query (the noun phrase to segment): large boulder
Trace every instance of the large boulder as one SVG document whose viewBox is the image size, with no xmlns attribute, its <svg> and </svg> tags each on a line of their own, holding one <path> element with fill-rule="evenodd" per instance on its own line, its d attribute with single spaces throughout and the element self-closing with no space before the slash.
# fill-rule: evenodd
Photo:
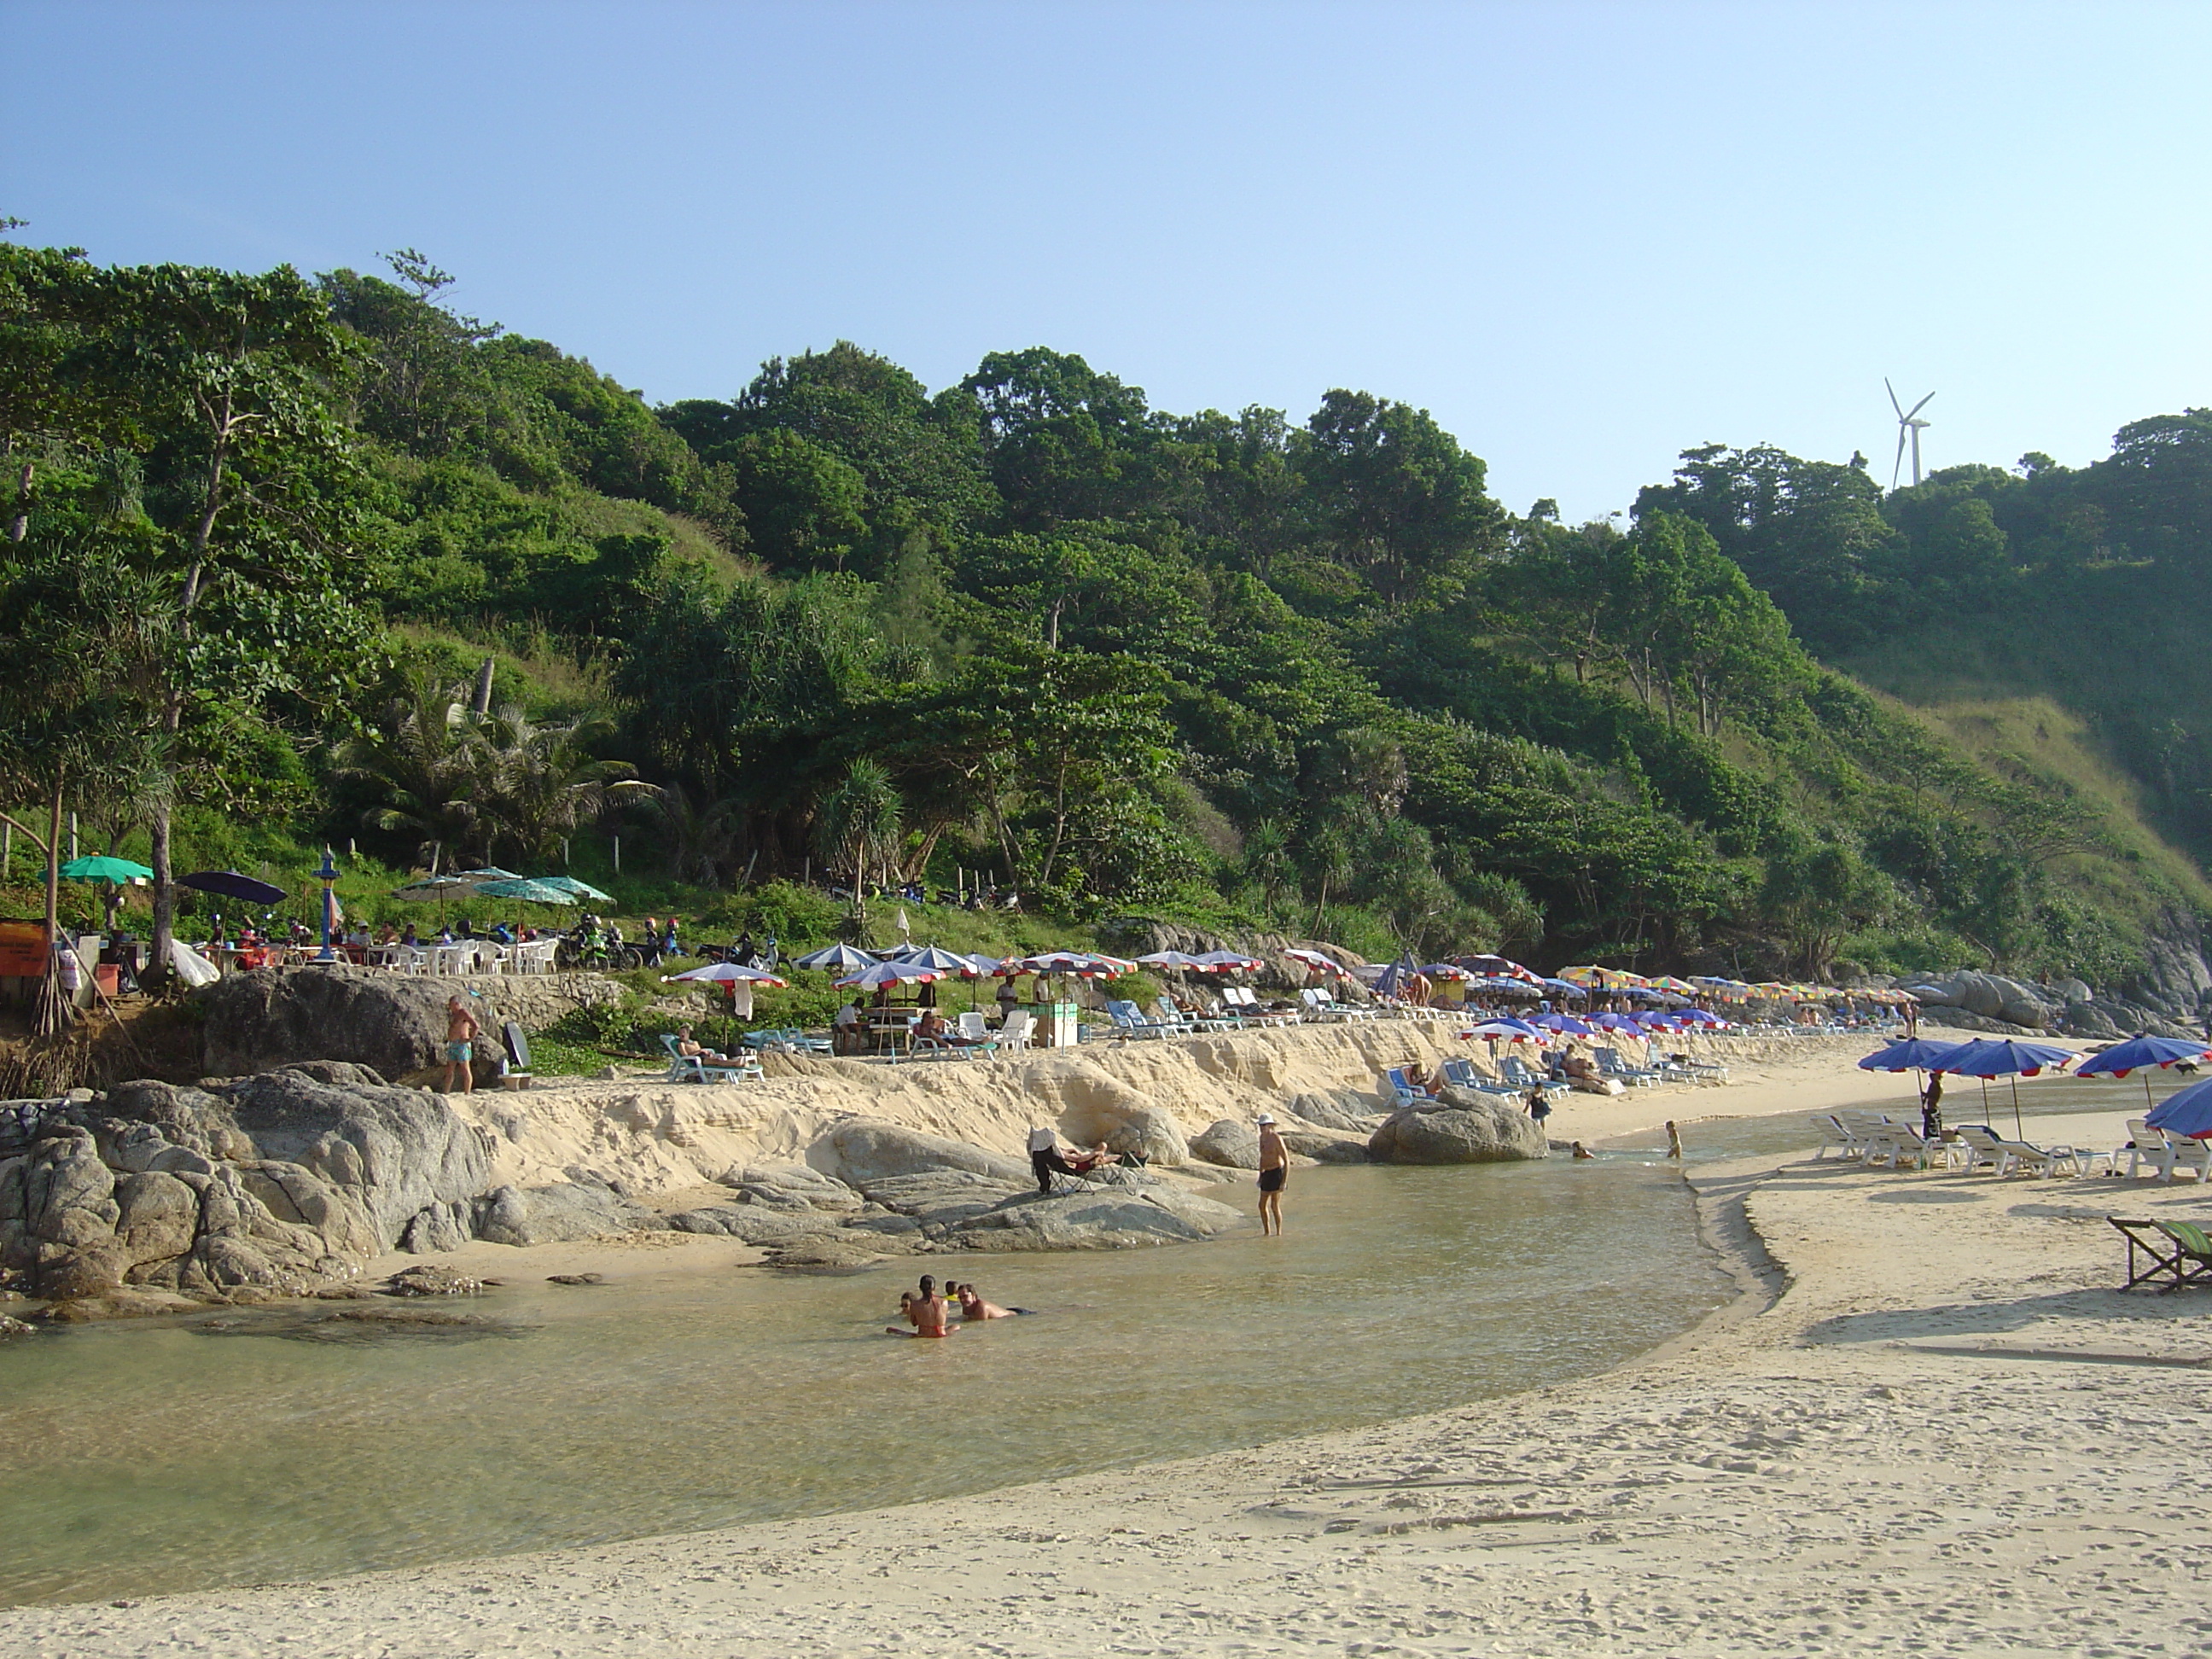
<svg viewBox="0 0 2212 1659">
<path fill-rule="evenodd" d="M 2050 999 L 2039 988 L 1999 975 L 1968 970 L 1911 987 L 1924 1005 L 1960 1009 L 1979 1017 L 2030 1030 L 2042 1030 L 2057 1018 Z"/>
<path fill-rule="evenodd" d="M 835 1216 L 811 1208 L 787 1209 L 753 1204 L 731 1204 L 704 1207 L 668 1215 L 665 1223 L 671 1231 L 714 1237 L 727 1237 L 754 1246 L 785 1243 L 836 1235 L 840 1226 Z"/>
<path fill-rule="evenodd" d="M 1088 1087 L 1070 1091 L 1056 1127 L 1071 1143 L 1087 1148 L 1103 1143 L 1109 1152 L 1141 1158 L 1147 1164 L 1170 1165 L 1188 1163 L 1192 1152 L 1174 1115 L 1119 1082 L 1102 1074 L 1084 1079 Z"/>
<path fill-rule="evenodd" d="M 1260 1167 L 1257 1129 L 1250 1123 L 1237 1119 L 1223 1119 L 1215 1121 L 1189 1142 L 1190 1152 L 1204 1162 L 1228 1169 L 1255 1170 Z"/>
<path fill-rule="evenodd" d="M 571 1182 L 535 1188 L 497 1188 L 477 1203 L 474 1221 L 475 1236 L 491 1243 L 518 1246 L 582 1240 L 665 1225 L 660 1218 L 627 1200 L 605 1186 Z"/>
<path fill-rule="evenodd" d="M 1162 1183 L 1136 1188 L 1112 1186 L 1079 1193 L 1043 1195 L 1033 1192 L 1013 1197 L 962 1223 L 947 1235 L 945 1243 L 959 1249 L 990 1252 L 1111 1249 L 1197 1242 L 1214 1237 L 1243 1220 L 1241 1212 L 1210 1199 Z"/>
<path fill-rule="evenodd" d="M 211 1076 L 240 1076 L 302 1061 L 336 1060 L 372 1067 L 386 1078 L 399 1079 L 442 1063 L 447 1000 L 459 991 L 489 1033 L 508 1018 L 534 1029 L 576 1007 L 621 1000 L 621 987 L 600 975 L 581 974 L 485 978 L 418 977 L 339 966 L 310 966 L 228 975 L 196 994 L 203 1013 L 203 1072 Z"/>
<path fill-rule="evenodd" d="M 1540 1127 L 1516 1106 L 1466 1089 L 1447 1088 L 1435 1106 L 1405 1107 L 1389 1115 L 1368 1142 L 1368 1156 L 1374 1162 L 1414 1164 L 1469 1164 L 1543 1158 L 1548 1155 L 1548 1142 Z"/>
<path fill-rule="evenodd" d="M 945 1170 L 963 1170 L 1017 1182 L 1030 1179 L 1027 1165 L 970 1144 L 931 1134 L 883 1120 L 855 1117 L 836 1126 L 816 1141 L 807 1152 L 809 1164 L 821 1172 L 863 1190 L 870 1181 Z"/>
<path fill-rule="evenodd" d="M 1310 1131 L 1285 1130 L 1281 1137 L 1289 1152 L 1324 1164 L 1364 1164 L 1371 1161 L 1366 1140 L 1357 1137 Z"/>
</svg>

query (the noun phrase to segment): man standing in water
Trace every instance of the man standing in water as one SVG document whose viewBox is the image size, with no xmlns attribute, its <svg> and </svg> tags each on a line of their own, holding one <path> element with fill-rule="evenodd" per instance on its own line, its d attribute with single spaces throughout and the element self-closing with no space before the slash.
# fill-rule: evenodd
<svg viewBox="0 0 2212 1659">
<path fill-rule="evenodd" d="M 453 1093 L 457 1069 L 465 1094 L 473 1091 L 472 1072 L 473 1042 L 482 1029 L 479 1023 L 466 1006 L 460 994 L 450 996 L 447 1006 L 446 1055 L 442 1093 Z"/>
<path fill-rule="evenodd" d="M 1258 1182 L 1260 1194 L 1259 1209 L 1264 1235 L 1282 1233 L 1281 1196 L 1287 1177 L 1287 1150 L 1277 1129 L 1273 1115 L 1263 1113 L 1257 1119 L 1260 1165 Z"/>
</svg>

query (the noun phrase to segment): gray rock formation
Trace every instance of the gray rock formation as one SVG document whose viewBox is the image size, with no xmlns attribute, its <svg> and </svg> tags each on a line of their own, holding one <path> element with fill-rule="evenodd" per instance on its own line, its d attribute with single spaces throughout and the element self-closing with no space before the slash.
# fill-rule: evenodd
<svg viewBox="0 0 2212 1659">
<path fill-rule="evenodd" d="M 770 1245 L 836 1235 L 840 1230 L 836 1217 L 815 1209 L 793 1210 L 750 1204 L 729 1204 L 673 1213 L 665 1218 L 665 1225 L 672 1231 L 705 1236 L 731 1237 L 751 1245 Z"/>
<path fill-rule="evenodd" d="M 872 1180 L 945 1170 L 963 1170 L 1018 1182 L 1030 1179 L 1027 1166 L 968 1143 L 939 1137 L 883 1120 L 855 1118 L 832 1128 L 809 1148 L 809 1164 L 817 1170 L 862 1189 Z"/>
<path fill-rule="evenodd" d="M 2032 1030 L 2041 1030 L 2054 1022 L 2057 1012 L 2048 995 L 2037 988 L 2000 975 L 1969 970 L 1933 980 L 1911 981 L 1907 988 L 1919 999 L 1923 1007 L 1936 1006 L 1960 1009 L 1981 1018 Z"/>
<path fill-rule="evenodd" d="M 1548 1156 L 1548 1142 L 1540 1127 L 1515 1104 L 1460 1088 L 1446 1088 L 1436 1106 L 1409 1107 L 1393 1112 L 1375 1132 L 1368 1145 L 1368 1155 L 1374 1162 L 1418 1164 L 1466 1164 L 1540 1158 Z"/>
<path fill-rule="evenodd" d="M 1239 1212 L 1213 1200 L 1163 1183 L 1142 1188 L 1105 1187 L 1093 1191 L 1046 1196 L 1033 1192 L 1011 1198 L 951 1230 L 945 1242 L 950 1248 L 990 1252 L 1108 1249 L 1196 1242 L 1218 1235 L 1243 1218 Z"/>
<path fill-rule="evenodd" d="M 1101 1074 L 1087 1096 L 1067 1106 L 1058 1120 L 1058 1129 L 1073 1144 L 1087 1148 L 1103 1142 L 1109 1152 L 1141 1157 L 1148 1164 L 1171 1165 L 1189 1162 L 1190 1150 L 1178 1123 L 1170 1113 L 1149 1103 L 1136 1093 Z"/>
<path fill-rule="evenodd" d="M 508 1018 L 533 1030 L 577 1007 L 620 1000 L 623 990 L 614 982 L 595 974 L 420 978 L 343 967 L 303 967 L 228 975 L 195 994 L 203 1013 L 203 1071 L 212 1077 L 242 1076 L 302 1061 L 337 1060 L 374 1068 L 386 1078 L 399 1079 L 442 1063 L 445 1004 L 457 991 L 479 994 L 471 1006 L 490 1033 Z"/>
<path fill-rule="evenodd" d="M 1316 1127 L 1366 1135 L 1370 1134 L 1380 1116 L 1373 1097 L 1364 1092 L 1347 1089 L 1324 1093 L 1312 1092 L 1302 1093 L 1291 1099 L 1289 1114 Z"/>
<path fill-rule="evenodd" d="M 501 1186 L 477 1200 L 474 1207 L 474 1236 L 491 1243 L 520 1247 L 588 1239 L 665 1225 L 661 1217 L 624 1199 L 605 1185 L 571 1182 L 532 1188 Z"/>
<path fill-rule="evenodd" d="M 1230 1169 L 1255 1170 L 1260 1167 L 1257 1129 L 1251 1124 L 1234 1118 L 1216 1121 L 1189 1143 L 1191 1153 L 1204 1162 Z"/>
<path fill-rule="evenodd" d="M 1366 1139 L 1309 1131 L 1285 1130 L 1281 1137 L 1290 1152 L 1325 1164 L 1362 1164 L 1372 1161 Z"/>
<path fill-rule="evenodd" d="M 225 1296 L 255 1288 L 289 1291 L 353 1274 L 357 1261 L 413 1237 L 416 1248 L 451 1248 L 466 1238 L 467 1205 L 485 1186 L 489 1164 L 477 1138 L 435 1097 L 387 1087 L 372 1073 L 343 1064 L 301 1066 L 208 1091 L 141 1081 L 40 1116 L 37 1139 L 21 1156 L 0 1162 L 0 1265 L 26 1275 L 40 1295 L 61 1300 L 110 1297 L 125 1285 Z"/>
<path fill-rule="evenodd" d="M 719 1183 L 736 1189 L 749 1201 L 789 1208 L 814 1208 L 834 1212 L 848 1212 L 857 1209 L 863 1200 L 853 1188 L 804 1164 L 783 1166 L 735 1166 L 717 1178 Z"/>
</svg>

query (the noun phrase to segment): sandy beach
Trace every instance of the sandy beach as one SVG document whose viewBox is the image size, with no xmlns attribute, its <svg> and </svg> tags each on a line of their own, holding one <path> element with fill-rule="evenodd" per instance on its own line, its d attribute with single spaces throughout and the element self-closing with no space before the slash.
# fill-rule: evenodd
<svg viewBox="0 0 2212 1659">
<path fill-rule="evenodd" d="M 1576 1382 L 1378 1427 L 931 1504 L 307 1584 L 0 1613 L 0 1654 L 18 1655 L 858 1654 L 890 1650 L 1052 1656 L 1095 1654 L 2181 1653 L 2212 1650 L 2212 1623 L 2192 1573 L 2209 1537 L 2198 1497 L 2211 1334 L 2203 1296 L 2118 1292 L 2123 1245 L 2106 1213 L 2212 1215 L 2212 1188 L 1874 1170 L 1810 1159 L 1701 1165 L 1693 1179 L 1706 1231 L 1744 1286 L 1741 1299 L 1693 1332 L 1633 1364 Z M 1713 1089 L 1573 1101 L 1554 1128 L 1579 1139 L 1640 1133 L 1662 1121 L 1909 1098 L 1910 1079 L 1869 1078 L 1828 1054 Z M 2124 1111 L 2038 1122 L 2039 1137 L 2104 1145 Z M 1603 1249 L 1602 1238 L 1561 1237 L 1560 1250 Z"/>
</svg>

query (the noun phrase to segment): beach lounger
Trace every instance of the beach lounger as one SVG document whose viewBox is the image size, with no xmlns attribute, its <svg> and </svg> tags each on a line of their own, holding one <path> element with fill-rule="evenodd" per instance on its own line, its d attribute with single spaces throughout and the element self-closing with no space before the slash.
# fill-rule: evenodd
<svg viewBox="0 0 2212 1659">
<path fill-rule="evenodd" d="M 1525 1094 L 1528 1089 L 1540 1087 L 1547 1096 L 1567 1092 L 1570 1085 L 1563 1080 L 1553 1079 L 1537 1073 L 1517 1055 L 1507 1054 L 1500 1057 L 1498 1063 L 1501 1077 L 1518 1093 Z"/>
<path fill-rule="evenodd" d="M 2128 1239 L 2128 1277 L 2124 1290 L 2142 1284 L 2158 1284 L 2166 1292 L 2188 1285 L 2212 1285 L 2212 1238 L 2195 1224 L 2179 1221 L 2130 1219 L 2108 1216 L 2107 1220 Z M 2137 1269 L 2138 1253 L 2148 1258 L 2148 1265 Z"/>
<path fill-rule="evenodd" d="M 1173 1022 L 1182 1026 L 1186 1034 L 1231 1029 L 1233 1023 L 1208 1013 L 1194 1014 L 1183 1013 L 1168 997 L 1163 996 L 1156 1000 L 1153 1009 L 1154 1017 L 1164 1023 Z"/>
<path fill-rule="evenodd" d="M 1633 1067 L 1624 1062 L 1617 1050 L 1608 1046 L 1594 1046 L 1591 1054 L 1601 1076 L 1616 1079 L 1629 1086 L 1651 1086 L 1661 1081 L 1661 1073 L 1655 1069 Z"/>
<path fill-rule="evenodd" d="M 709 1062 L 698 1056 L 685 1056 L 678 1050 L 678 1038 L 672 1034 L 664 1034 L 660 1039 L 671 1061 L 664 1082 L 734 1083 L 744 1079 L 760 1079 L 764 1074 L 757 1060 L 742 1058 L 732 1063 Z"/>
<path fill-rule="evenodd" d="M 1146 1018 L 1133 1000 L 1108 1000 L 1104 1009 L 1113 1024 L 1115 1034 L 1126 1036 L 1147 1036 L 1161 1038 L 1182 1033 L 1183 1028 Z"/>
<path fill-rule="evenodd" d="M 2056 1175 L 2061 1164 L 2073 1164 L 2076 1157 L 2072 1147 L 2039 1148 L 2026 1141 L 2005 1139 L 1987 1125 L 1961 1125 L 1957 1129 L 1958 1135 L 1974 1154 L 1968 1165 L 1970 1170 L 1984 1161 L 1993 1164 L 2001 1177 L 2008 1177 L 2014 1170 L 2024 1170 L 2039 1176 Z"/>
<path fill-rule="evenodd" d="M 2200 1184 L 2212 1177 L 2212 1143 L 2179 1134 L 2168 1130 L 2162 1133 L 2171 1159 L 2167 1179 L 2171 1180 L 2173 1171 L 2184 1169 L 2194 1169 Z"/>
<path fill-rule="evenodd" d="M 2149 1127 L 2142 1118 L 2126 1120 L 2130 1141 L 2112 1152 L 2112 1168 L 2117 1174 L 2121 1157 L 2128 1158 L 2127 1177 L 2132 1180 L 2147 1164 L 2160 1179 L 2171 1180 L 2174 1155 L 2161 1131 Z"/>
<path fill-rule="evenodd" d="M 1486 1076 L 1476 1070 L 1472 1061 L 1465 1059 L 1454 1059 L 1443 1062 L 1441 1069 L 1447 1080 L 1455 1086 L 1504 1097 L 1516 1097 L 1523 1092 L 1507 1081 Z"/>
<path fill-rule="evenodd" d="M 1837 1153 L 1839 1161 L 1846 1161 L 1864 1156 L 1866 1144 L 1833 1114 L 1813 1115 L 1809 1120 L 1811 1126 L 1821 1137 L 1821 1144 L 1816 1154 L 1816 1161 L 1825 1160 L 1832 1150 Z"/>
</svg>

